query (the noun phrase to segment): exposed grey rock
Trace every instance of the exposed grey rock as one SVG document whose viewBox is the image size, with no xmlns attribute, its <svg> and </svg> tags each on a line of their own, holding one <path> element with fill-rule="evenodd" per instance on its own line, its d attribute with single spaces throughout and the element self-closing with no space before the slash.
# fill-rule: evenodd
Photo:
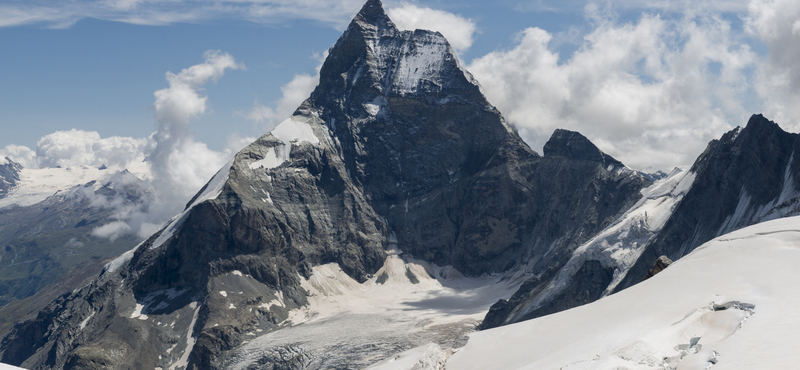
<svg viewBox="0 0 800 370">
<path fill-rule="evenodd" d="M 674 262 L 666 256 L 661 255 L 656 261 L 654 265 L 648 272 L 642 280 L 646 280 L 654 276 L 662 271 Z"/>
<path fill-rule="evenodd" d="M 599 150 L 594 144 L 581 134 L 563 129 L 557 129 L 543 148 L 544 156 L 562 157 L 579 160 L 587 160 L 601 163 L 605 167 L 609 166 L 616 167 L 625 167 L 622 163 Z"/>
</svg>

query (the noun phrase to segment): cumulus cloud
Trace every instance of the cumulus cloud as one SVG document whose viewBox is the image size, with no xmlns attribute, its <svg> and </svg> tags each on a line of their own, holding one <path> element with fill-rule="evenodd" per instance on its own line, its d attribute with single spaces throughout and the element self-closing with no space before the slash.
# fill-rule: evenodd
<svg viewBox="0 0 800 370">
<path fill-rule="evenodd" d="M 476 26 L 473 21 L 445 11 L 422 7 L 407 3 L 397 7 L 391 8 L 387 10 L 387 14 L 399 29 L 406 30 L 425 29 L 440 32 L 450 43 L 453 48 L 458 52 L 463 52 L 470 48 L 473 42 L 473 35 L 476 30 Z"/>
<path fill-rule="evenodd" d="M 68 167 L 84 165 L 117 167 L 121 168 L 136 167 L 135 164 L 143 161 L 145 152 L 149 144 L 146 138 L 135 139 L 128 137 L 117 137 L 101 138 L 98 132 L 73 129 L 69 131 L 58 131 L 43 137 L 37 142 L 36 152 L 36 161 L 39 167 L 43 168 L 54 167 Z"/>
<path fill-rule="evenodd" d="M 9 158 L 15 162 L 21 164 L 24 168 L 35 169 L 39 168 L 37 163 L 35 151 L 25 146 L 11 144 L 0 150 L 0 158 Z"/>
<path fill-rule="evenodd" d="M 245 117 L 264 128 L 264 131 L 269 131 L 285 119 L 291 116 L 296 109 L 311 93 L 317 85 L 319 81 L 318 71 L 314 76 L 307 74 L 302 74 L 296 75 L 288 84 L 281 86 L 282 94 L 281 99 L 277 101 L 274 107 L 265 106 L 255 101 L 252 109 L 245 114 Z"/>
<path fill-rule="evenodd" d="M 582 46 L 567 60 L 560 62 L 559 55 L 548 46 L 554 36 L 542 29 L 530 28 L 521 33 L 513 49 L 493 52 L 475 60 L 467 67 L 480 82 L 485 93 L 534 149 L 539 150 L 557 127 L 579 131 L 591 139 L 603 150 L 637 169 L 669 169 L 672 165 L 689 165 L 710 141 L 736 125 L 745 123 L 748 113 L 742 109 L 742 96 L 749 87 L 747 72 L 754 65 L 756 57 L 749 47 L 730 35 L 731 24 L 716 16 L 687 15 L 674 19 L 645 14 L 634 23 L 620 23 L 591 6 L 587 6 L 587 17 L 594 20 L 594 29 L 584 37 Z"/>
<path fill-rule="evenodd" d="M 194 135 L 189 129 L 189 120 L 205 112 L 207 97 L 203 93 L 203 86 L 210 81 L 215 81 L 223 75 L 226 69 L 243 69 L 243 65 L 239 64 L 229 54 L 218 51 L 209 51 L 204 54 L 205 61 L 175 74 L 168 72 L 166 78 L 170 87 L 154 92 L 157 130 L 152 137 L 154 143 L 152 152 L 148 154 L 147 159 L 150 163 L 155 187 L 164 193 L 178 196 L 182 199 L 191 196 L 206 183 L 227 160 L 231 153 L 221 153 L 209 149 L 206 144 L 194 140 Z"/>
<path fill-rule="evenodd" d="M 131 230 L 130 226 L 126 222 L 122 221 L 115 221 L 99 227 L 92 230 L 91 235 L 102 238 L 107 238 L 113 241 L 122 236 L 130 232 Z"/>
<path fill-rule="evenodd" d="M 759 38 L 767 47 L 769 52 L 764 61 L 758 65 L 755 87 L 759 95 L 764 101 L 766 115 L 787 126 L 794 131 L 800 130 L 800 66 L 798 62 L 800 58 L 800 2 L 792 0 L 754 0 L 749 3 L 749 15 L 747 21 L 747 29 L 750 34 Z"/>
</svg>

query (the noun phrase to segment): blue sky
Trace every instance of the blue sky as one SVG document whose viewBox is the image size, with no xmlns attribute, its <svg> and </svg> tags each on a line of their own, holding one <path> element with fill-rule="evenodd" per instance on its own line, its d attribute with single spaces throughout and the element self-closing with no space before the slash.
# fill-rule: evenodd
<svg viewBox="0 0 800 370">
<path fill-rule="evenodd" d="M 667 171 L 674 165 L 688 165 L 704 149 L 706 143 L 761 111 L 790 131 L 800 130 L 800 67 L 793 66 L 800 55 L 800 5 L 791 0 L 713 1 L 698 2 L 661 0 L 604 2 L 586 1 L 483 1 L 423 0 L 407 2 L 387 1 L 383 3 L 397 24 L 438 27 L 457 47 L 464 66 L 478 78 L 486 94 L 537 152 L 556 127 L 579 130 L 606 151 L 635 168 Z M 0 152 L 32 167 L 56 162 L 45 156 L 67 155 L 60 164 L 77 165 L 69 148 L 46 153 L 47 136 L 59 131 L 80 130 L 59 140 L 61 146 L 86 132 L 97 132 L 101 138 L 118 137 L 142 139 L 159 130 L 154 92 L 171 87 L 165 76 L 207 62 L 206 51 L 220 50 L 235 62 L 196 88 L 205 108 L 187 118 L 192 140 L 223 156 L 266 131 L 299 101 L 284 96 L 308 92 L 321 58 L 360 7 L 362 1 L 206 0 L 75 0 L 71 2 L 0 0 Z M 7 145 L 28 147 L 27 154 Z"/>
</svg>

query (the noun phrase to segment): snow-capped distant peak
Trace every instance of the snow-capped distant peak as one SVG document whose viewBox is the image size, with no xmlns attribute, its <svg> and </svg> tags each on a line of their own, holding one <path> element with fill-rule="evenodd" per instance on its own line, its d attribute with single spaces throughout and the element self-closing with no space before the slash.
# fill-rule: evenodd
<svg viewBox="0 0 800 370">
<path fill-rule="evenodd" d="M 12 205 L 25 206 L 29 206 L 43 201 L 49 197 L 59 192 L 65 191 L 76 186 L 99 180 L 108 174 L 110 170 L 101 170 L 95 167 L 85 166 L 78 166 L 65 168 L 23 169 L 19 172 L 19 181 L 16 186 L 9 191 L 7 196 L 0 200 L 0 208 L 8 207 Z"/>
</svg>

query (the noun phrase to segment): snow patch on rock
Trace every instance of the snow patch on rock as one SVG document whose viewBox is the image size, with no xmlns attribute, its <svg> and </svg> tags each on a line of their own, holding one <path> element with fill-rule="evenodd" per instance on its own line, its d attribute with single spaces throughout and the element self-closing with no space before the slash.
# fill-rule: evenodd
<svg viewBox="0 0 800 370">
<path fill-rule="evenodd" d="M 303 116 L 298 115 L 287 119 L 273 129 L 270 134 L 282 142 L 282 145 L 269 148 L 264 158 L 253 162 L 248 165 L 251 169 L 265 168 L 269 169 L 278 167 L 290 159 L 290 155 L 292 147 L 295 143 L 304 142 L 308 142 L 312 144 L 318 144 L 319 140 L 314 133 L 313 129 Z"/>
<path fill-rule="evenodd" d="M 200 309 L 200 305 L 196 302 L 190 303 L 190 308 L 194 309 L 192 320 L 189 326 L 188 331 L 186 337 L 186 347 L 181 357 L 174 363 L 169 367 L 169 370 L 174 370 L 180 367 L 186 368 L 188 364 L 189 355 L 190 355 L 196 342 L 197 338 L 193 337 L 194 332 L 194 328 L 197 320 Z"/>
</svg>

